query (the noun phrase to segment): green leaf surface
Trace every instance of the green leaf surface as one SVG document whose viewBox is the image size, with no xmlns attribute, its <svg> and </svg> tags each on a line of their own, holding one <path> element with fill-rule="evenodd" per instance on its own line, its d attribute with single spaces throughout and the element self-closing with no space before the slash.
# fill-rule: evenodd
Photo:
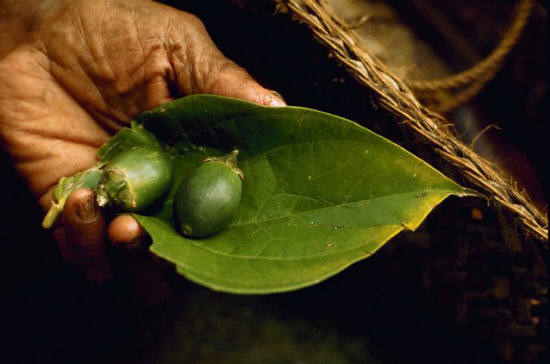
<svg viewBox="0 0 550 364">
<path fill-rule="evenodd" d="M 108 162 L 121 152 L 129 149 L 134 146 L 142 146 L 156 148 L 161 148 L 161 145 L 155 136 L 141 125 L 133 121 L 130 128 L 123 128 L 109 140 L 109 141 L 102 145 L 98 152 L 98 156 L 100 163 L 104 163 Z"/>
<path fill-rule="evenodd" d="M 153 238 L 152 252 L 176 265 L 177 271 L 191 280 L 219 291 L 250 294 L 281 292 L 296 289 L 317 283 L 372 254 L 403 229 L 416 229 L 432 209 L 449 195 L 472 195 L 471 191 L 464 189 L 404 149 L 349 120 L 315 110 L 297 107 L 267 108 L 237 100 L 210 95 L 195 95 L 174 101 L 139 116 L 136 120 L 162 140 L 174 146 L 176 174 L 174 186 L 159 210 L 149 216 L 134 215 Z M 186 239 L 177 232 L 172 216 L 172 201 L 176 187 L 205 156 L 229 153 L 234 147 L 239 149 L 239 167 L 244 171 L 243 196 L 236 219 L 222 232 L 206 239 Z"/>
</svg>

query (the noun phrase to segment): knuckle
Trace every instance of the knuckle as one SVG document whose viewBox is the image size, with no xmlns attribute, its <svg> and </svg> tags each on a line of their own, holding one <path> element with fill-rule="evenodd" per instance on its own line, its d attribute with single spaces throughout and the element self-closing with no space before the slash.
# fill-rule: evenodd
<svg viewBox="0 0 550 364">
<path fill-rule="evenodd" d="M 232 61 L 226 58 L 222 58 L 211 62 L 207 69 L 207 72 L 203 72 L 204 85 L 206 89 L 205 91 L 223 94 L 227 85 L 238 84 L 242 84 L 248 80 L 247 74 L 245 70 Z"/>
<path fill-rule="evenodd" d="M 201 19 L 194 15 L 189 13 L 183 12 L 181 14 L 181 19 L 182 23 L 188 25 L 192 26 L 201 30 L 205 30 L 205 28 L 204 24 Z"/>
</svg>

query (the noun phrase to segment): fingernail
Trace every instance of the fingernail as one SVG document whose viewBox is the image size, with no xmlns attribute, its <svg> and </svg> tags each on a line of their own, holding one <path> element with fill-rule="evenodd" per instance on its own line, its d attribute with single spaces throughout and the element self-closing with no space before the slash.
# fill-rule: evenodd
<svg viewBox="0 0 550 364">
<path fill-rule="evenodd" d="M 96 217 L 98 212 L 98 209 L 95 202 L 94 195 L 86 196 L 83 200 L 76 204 L 75 209 L 76 214 L 81 220 L 85 222 L 89 222 L 93 221 Z"/>
<path fill-rule="evenodd" d="M 269 90 L 272 94 L 273 95 L 269 103 L 270 106 L 279 107 L 287 106 L 286 101 L 285 103 L 284 99 L 280 93 L 274 90 Z"/>
</svg>

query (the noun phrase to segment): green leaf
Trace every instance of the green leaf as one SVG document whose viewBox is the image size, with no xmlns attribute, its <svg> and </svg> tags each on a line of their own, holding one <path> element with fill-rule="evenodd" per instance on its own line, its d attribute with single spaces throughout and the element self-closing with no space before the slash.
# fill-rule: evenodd
<svg viewBox="0 0 550 364">
<path fill-rule="evenodd" d="M 403 229 L 416 229 L 432 209 L 449 195 L 463 196 L 472 194 L 399 146 L 348 120 L 315 110 L 296 107 L 267 108 L 236 100 L 209 95 L 197 95 L 179 99 L 142 115 L 136 120 L 162 139 L 173 144 L 179 153 L 175 159 L 176 175 L 174 186 L 158 213 L 151 216 L 134 215 L 153 238 L 152 252 L 176 265 L 177 271 L 191 280 L 217 290 L 235 293 L 272 293 L 296 289 L 317 283 L 372 254 Z M 172 217 L 172 200 L 176 187 L 205 156 L 226 154 L 234 148 L 239 148 L 239 166 L 244 172 L 243 196 L 236 219 L 225 231 L 205 239 L 186 239 L 177 232 Z"/>
<path fill-rule="evenodd" d="M 133 146 L 145 146 L 155 148 L 161 148 L 161 145 L 155 136 L 141 125 L 133 121 L 130 128 L 123 128 L 116 134 L 98 150 L 98 155 L 100 163 L 106 163 L 113 159 L 113 157 L 122 152 L 129 149 Z"/>
</svg>

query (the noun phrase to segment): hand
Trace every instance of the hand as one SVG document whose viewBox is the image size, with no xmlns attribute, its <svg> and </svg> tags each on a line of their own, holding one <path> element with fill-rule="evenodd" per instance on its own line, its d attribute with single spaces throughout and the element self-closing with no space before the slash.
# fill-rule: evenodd
<svg viewBox="0 0 550 364">
<path fill-rule="evenodd" d="M 125 125 L 138 113 L 153 108 L 178 96 L 196 93 L 212 93 L 239 98 L 264 105 L 283 106 L 284 102 L 273 92 L 260 86 L 241 68 L 223 56 L 213 43 L 201 22 L 194 16 L 151 1 L 139 0 L 47 0 L 8 0 L 3 2 L 0 12 L 0 30 L 4 34 L 0 41 L 0 142 L 13 161 L 15 167 L 45 210 L 50 206 L 53 188 L 59 179 L 90 167 L 96 163 L 96 151 L 112 134 Z M 60 225 L 54 230 L 54 237 L 65 260 L 83 272 L 92 281 L 107 281 L 112 275 L 105 247 L 106 234 L 115 245 L 134 246 L 145 234 L 136 221 L 129 216 L 116 218 L 108 227 L 91 190 L 77 190 L 68 198 Z"/>
</svg>

